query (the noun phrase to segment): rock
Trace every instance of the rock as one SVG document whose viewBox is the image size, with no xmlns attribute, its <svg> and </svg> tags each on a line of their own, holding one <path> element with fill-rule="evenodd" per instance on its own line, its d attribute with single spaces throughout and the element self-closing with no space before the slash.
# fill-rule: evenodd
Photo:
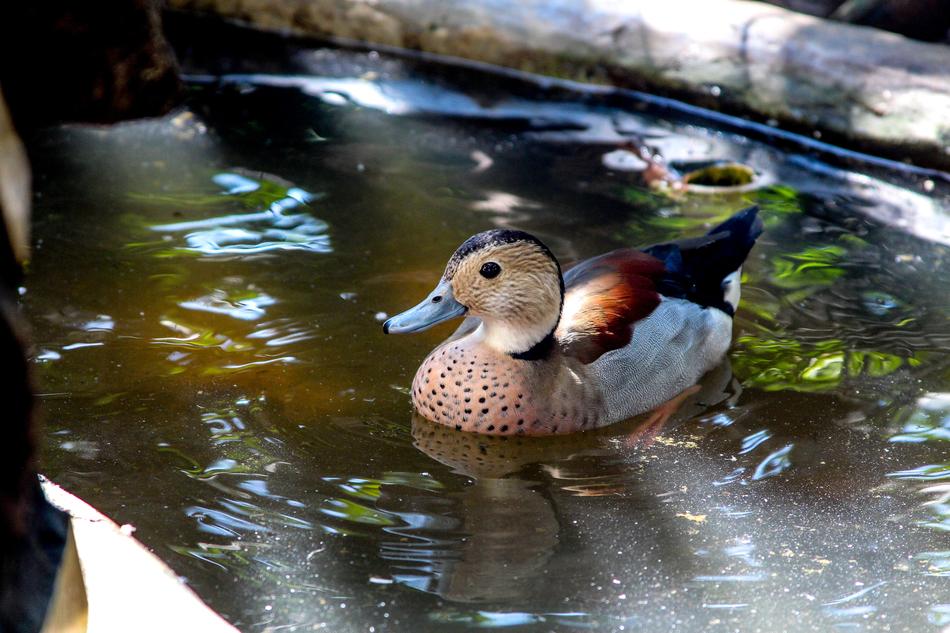
<svg viewBox="0 0 950 633">
<path fill-rule="evenodd" d="M 163 114 L 177 103 L 181 89 L 174 55 L 162 34 L 160 0 L 102 0 L 88 3 L 51 0 L 44 2 L 14 2 L 4 5 L 0 28 L 0 81 L 17 127 L 61 121 L 112 122 L 125 119 Z"/>
</svg>

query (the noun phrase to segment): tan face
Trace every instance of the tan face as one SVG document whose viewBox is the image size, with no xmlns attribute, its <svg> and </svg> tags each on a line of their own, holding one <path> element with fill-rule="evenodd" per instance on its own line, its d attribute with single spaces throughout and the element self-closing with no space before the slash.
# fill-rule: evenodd
<svg viewBox="0 0 950 633">
<path fill-rule="evenodd" d="M 536 244 L 524 240 L 510 243 L 492 244 L 471 252 L 458 261 L 450 262 L 445 278 L 450 282 L 455 299 L 467 308 L 469 315 L 482 318 L 500 347 L 507 352 L 520 352 L 531 347 L 554 329 L 559 318 L 561 303 L 560 271 L 552 257 Z"/>
</svg>

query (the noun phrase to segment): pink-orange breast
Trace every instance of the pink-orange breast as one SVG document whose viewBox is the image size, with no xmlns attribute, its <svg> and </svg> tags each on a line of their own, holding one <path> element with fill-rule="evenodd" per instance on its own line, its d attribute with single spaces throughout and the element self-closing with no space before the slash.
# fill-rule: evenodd
<svg viewBox="0 0 950 633">
<path fill-rule="evenodd" d="M 596 426 L 599 414 L 589 389 L 579 388 L 575 382 L 557 381 L 557 375 L 539 375 L 532 372 L 538 366 L 528 361 L 520 361 L 478 346 L 466 346 L 464 340 L 449 343 L 435 350 L 420 366 L 412 385 L 412 402 L 422 417 L 464 431 L 501 435 L 515 434 L 532 435 L 573 432 Z"/>
</svg>

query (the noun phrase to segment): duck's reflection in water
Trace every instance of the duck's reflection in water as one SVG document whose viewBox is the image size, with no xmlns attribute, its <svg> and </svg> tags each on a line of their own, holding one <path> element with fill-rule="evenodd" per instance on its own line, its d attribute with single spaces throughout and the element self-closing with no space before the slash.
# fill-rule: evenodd
<svg viewBox="0 0 950 633">
<path fill-rule="evenodd" d="M 427 504 L 425 514 L 400 517 L 409 525 L 388 530 L 400 538 L 382 542 L 380 556 L 395 563 L 394 580 L 454 601 L 475 603 L 538 600 L 559 592 L 543 579 L 553 571 L 548 566 L 560 546 L 581 552 L 598 544 L 587 519 L 591 501 L 580 497 L 602 497 L 601 503 L 618 508 L 603 508 L 596 513 L 618 511 L 627 516 L 664 516 L 661 490 L 639 476 L 647 460 L 644 450 L 659 431 L 647 416 L 588 433 L 549 437 L 489 436 L 467 433 L 414 416 L 411 426 L 415 447 L 458 474 L 472 478 L 471 484 L 455 495 L 450 506 L 438 509 Z M 689 398 L 669 421 L 668 426 L 692 417 L 731 396 L 731 373 L 727 362 L 705 377 L 701 391 Z M 631 523 L 629 543 L 653 556 L 683 548 L 658 522 Z"/>
<path fill-rule="evenodd" d="M 459 497 L 459 504 L 454 510 L 460 520 L 458 527 L 459 534 L 444 557 L 431 559 L 428 577 L 422 588 L 454 601 L 467 602 L 492 602 L 528 597 L 532 592 L 533 580 L 542 574 L 558 543 L 560 529 L 553 505 L 538 488 L 538 482 L 514 478 L 479 480 Z"/>
</svg>

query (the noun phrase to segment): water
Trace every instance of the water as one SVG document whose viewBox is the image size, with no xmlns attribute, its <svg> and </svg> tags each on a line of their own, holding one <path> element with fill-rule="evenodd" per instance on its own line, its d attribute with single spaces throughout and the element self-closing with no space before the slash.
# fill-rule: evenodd
<svg viewBox="0 0 950 633">
<path fill-rule="evenodd" d="M 202 74 L 191 82 L 189 109 L 166 118 L 108 128 L 57 127 L 36 138 L 36 248 L 23 299 L 35 340 L 35 364 L 46 422 L 42 463 L 47 475 L 125 524 L 228 620 L 247 631 L 404 631 L 503 628 L 512 630 L 939 631 L 950 625 L 950 353 L 950 265 L 946 191 L 920 182 L 890 183 L 687 122 L 568 98 L 540 101 L 482 78 L 456 77 L 374 54 L 306 50 L 298 60 L 310 75 L 237 75 L 218 85 Z M 412 418 L 407 390 L 416 366 L 451 327 L 409 337 L 383 337 L 380 321 L 425 296 L 458 242 L 485 228 L 516 226 L 536 233 L 566 262 L 614 248 L 702 232 L 711 223 L 754 201 L 762 205 L 767 230 L 749 260 L 730 362 L 704 380 L 704 393 L 651 443 L 638 436 L 636 420 L 593 433 L 555 439 L 497 439 L 468 436 Z M 633 132 L 647 136 L 671 161 L 738 160 L 760 172 L 759 185 L 738 193 L 669 197 L 652 193 L 608 154 Z"/>
</svg>

